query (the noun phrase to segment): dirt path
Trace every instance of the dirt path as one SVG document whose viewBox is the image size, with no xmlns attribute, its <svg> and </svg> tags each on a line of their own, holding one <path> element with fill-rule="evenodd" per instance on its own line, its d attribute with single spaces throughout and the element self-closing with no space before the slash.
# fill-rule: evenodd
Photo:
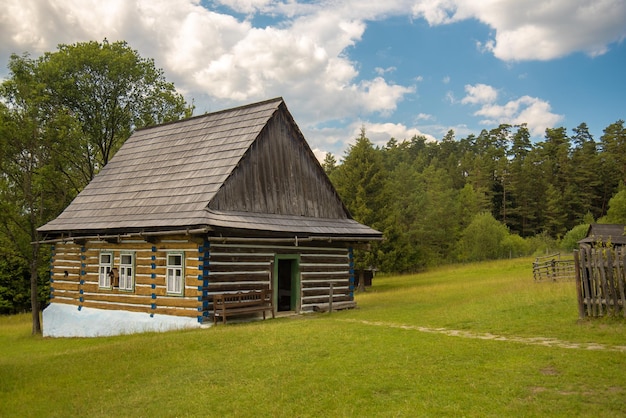
<svg viewBox="0 0 626 418">
<path fill-rule="evenodd" d="M 411 330 L 428 333 L 442 334 L 448 336 L 475 339 L 516 342 L 522 344 L 585 350 L 590 350 L 620 352 L 626 353 L 626 346 L 620 346 L 592 343 L 577 343 L 559 340 L 554 338 L 505 336 L 497 335 L 489 333 L 477 333 L 469 331 L 447 329 L 445 328 L 434 328 L 399 324 L 387 322 L 350 319 L 344 319 L 342 321 L 374 326 Z"/>
</svg>

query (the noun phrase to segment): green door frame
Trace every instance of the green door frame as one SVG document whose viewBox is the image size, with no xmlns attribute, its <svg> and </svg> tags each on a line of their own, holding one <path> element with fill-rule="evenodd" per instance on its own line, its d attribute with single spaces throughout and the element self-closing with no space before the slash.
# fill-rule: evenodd
<svg viewBox="0 0 626 418">
<path fill-rule="evenodd" d="M 291 298 L 290 305 L 291 309 L 300 313 L 301 305 L 300 290 L 301 286 L 300 281 L 299 267 L 300 263 L 300 254 L 275 254 L 273 270 L 272 285 L 272 296 L 274 311 L 277 312 L 278 308 L 278 272 L 279 260 L 288 260 L 295 261 L 291 263 L 291 270 L 290 274 L 291 278 Z"/>
</svg>

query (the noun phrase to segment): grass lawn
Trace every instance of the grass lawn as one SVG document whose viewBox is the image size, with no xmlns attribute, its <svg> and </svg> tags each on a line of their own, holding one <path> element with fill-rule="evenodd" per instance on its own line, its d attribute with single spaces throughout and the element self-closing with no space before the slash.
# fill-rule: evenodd
<svg viewBox="0 0 626 418">
<path fill-rule="evenodd" d="M 359 309 L 328 314 L 316 314 L 188 331 L 87 339 L 47 339 L 30 337 L 30 315 L 0 317 L 0 417 L 134 416 L 159 417 L 233 417 L 494 416 L 583 416 L 626 417 L 626 320 L 604 319 L 578 321 L 574 283 L 533 283 L 531 258 L 441 268 L 417 275 L 374 278 L 374 286 L 356 297 Z"/>
</svg>

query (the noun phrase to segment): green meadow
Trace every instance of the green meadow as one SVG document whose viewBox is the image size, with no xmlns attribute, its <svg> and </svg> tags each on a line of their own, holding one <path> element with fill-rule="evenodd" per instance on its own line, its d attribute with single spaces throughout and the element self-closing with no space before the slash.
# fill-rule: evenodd
<svg viewBox="0 0 626 418">
<path fill-rule="evenodd" d="M 488 416 L 563 417 L 581 416 L 626 417 L 626 319 L 604 318 L 578 321 L 574 282 L 533 283 L 531 258 L 502 261 L 443 267 L 415 275 L 375 277 L 373 287 L 356 296 L 358 309 L 322 314 L 310 314 L 185 331 L 87 339 L 55 339 L 30 336 L 29 314 L 0 318 L 0 417 L 397 417 Z"/>
</svg>

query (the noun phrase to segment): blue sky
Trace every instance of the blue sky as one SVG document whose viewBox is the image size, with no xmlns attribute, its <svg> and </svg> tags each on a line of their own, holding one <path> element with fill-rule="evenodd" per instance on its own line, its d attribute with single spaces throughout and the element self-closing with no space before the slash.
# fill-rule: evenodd
<svg viewBox="0 0 626 418">
<path fill-rule="evenodd" d="M 144 57 L 153 59 L 189 101 L 194 100 L 197 114 L 282 96 L 319 159 L 328 151 L 340 158 L 363 126 L 372 142 L 382 146 L 392 137 L 403 140 L 419 134 L 438 141 L 452 128 L 458 139 L 506 123 L 527 123 L 535 140 L 541 140 L 546 128 L 564 126 L 570 131 L 584 121 L 598 141 L 604 127 L 626 116 L 626 45 L 626 3 L 622 0 L 494 0 L 472 1 L 464 0 L 308 1 L 286 0 L 96 0 L 43 2 L 39 0 L 0 0 L 0 77 L 5 77 L 9 54 L 28 52 L 34 57 L 59 45 L 92 40 L 125 40 Z"/>
</svg>

